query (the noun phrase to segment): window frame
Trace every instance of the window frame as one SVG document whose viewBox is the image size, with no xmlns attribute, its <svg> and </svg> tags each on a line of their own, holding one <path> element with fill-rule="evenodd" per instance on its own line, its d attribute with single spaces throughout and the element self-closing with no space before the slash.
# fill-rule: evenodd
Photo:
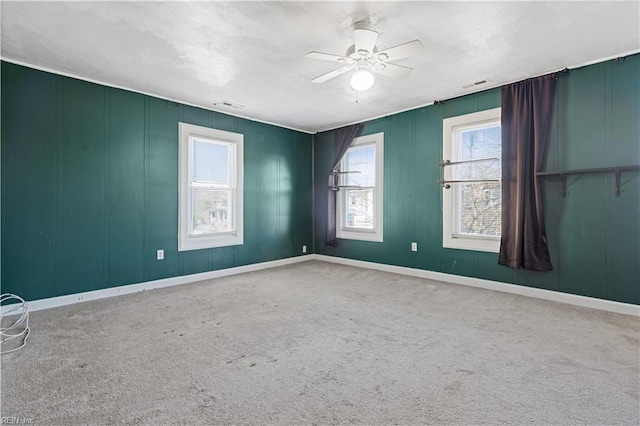
<svg viewBox="0 0 640 426">
<path fill-rule="evenodd" d="M 459 193 L 453 187 L 460 184 L 452 184 L 450 189 L 443 188 L 443 247 L 447 248 L 499 253 L 500 244 L 500 236 L 459 235 L 455 233 L 456 209 L 459 204 L 455 198 Z M 443 119 L 443 158 L 455 162 L 457 157 L 457 141 L 456 136 L 459 129 L 470 129 L 496 122 L 501 125 L 501 107 L 476 112 Z M 444 180 L 452 180 L 453 173 L 452 166 L 444 166 Z"/>
<path fill-rule="evenodd" d="M 239 245 L 244 244 L 243 212 L 244 138 L 242 134 L 200 126 L 187 123 L 179 122 L 179 186 L 178 191 L 179 195 L 178 218 L 178 251 L 185 251 Z M 193 163 L 193 148 L 190 140 L 195 137 L 219 143 L 232 145 L 235 157 L 232 161 L 230 190 L 233 194 L 231 218 L 235 230 L 230 231 L 199 235 L 190 234 L 190 225 L 192 220 L 191 209 L 191 186 Z"/>
<path fill-rule="evenodd" d="M 341 160 L 340 165 L 340 170 L 344 170 L 347 153 L 354 148 L 361 148 L 367 146 L 375 146 L 375 184 L 373 192 L 374 202 L 374 225 L 372 230 L 349 227 L 345 225 L 346 214 L 345 210 L 346 202 L 347 190 L 342 188 L 337 192 L 336 225 L 336 234 L 337 238 L 342 239 L 357 240 L 375 242 L 383 242 L 384 218 L 383 219 L 384 203 L 383 185 L 384 181 L 384 132 L 357 137 L 353 142 Z M 341 176 L 340 181 L 340 185 L 344 184 L 346 174 Z"/>
</svg>

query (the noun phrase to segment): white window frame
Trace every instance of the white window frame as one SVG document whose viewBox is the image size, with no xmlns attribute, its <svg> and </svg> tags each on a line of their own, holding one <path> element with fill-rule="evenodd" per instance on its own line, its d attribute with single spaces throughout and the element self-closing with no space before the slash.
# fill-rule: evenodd
<svg viewBox="0 0 640 426">
<path fill-rule="evenodd" d="M 205 127 L 179 122 L 179 172 L 178 251 L 184 251 L 228 246 L 243 245 L 243 240 L 243 147 L 244 135 Z M 230 232 L 200 235 L 193 235 L 189 233 L 191 217 L 190 213 L 191 199 L 190 183 L 192 179 L 192 168 L 193 149 L 190 140 L 193 136 L 233 145 L 235 153 L 235 160 L 231 170 L 233 198 L 232 221 L 234 225 L 234 231 Z"/>
<path fill-rule="evenodd" d="M 480 236 L 467 236 L 455 235 L 454 219 L 455 213 L 455 198 L 456 193 L 453 189 L 454 183 L 450 189 L 443 188 L 443 247 L 448 248 L 498 253 L 500 246 L 500 237 Z M 501 108 L 492 109 L 443 119 L 443 158 L 455 161 L 457 145 L 455 140 L 458 130 L 471 128 L 484 125 L 501 120 Z M 444 168 L 444 180 L 452 180 L 453 172 L 452 165 Z"/>
<path fill-rule="evenodd" d="M 343 190 L 338 191 L 337 196 L 336 222 L 337 228 L 336 237 L 342 239 L 358 240 L 376 242 L 383 242 L 383 210 L 384 202 L 383 198 L 384 154 L 384 132 L 362 136 L 355 139 L 349 149 L 367 146 L 375 146 L 375 166 L 374 211 L 374 225 L 373 230 L 368 230 L 349 227 L 345 226 L 345 217 L 346 195 L 347 191 Z M 344 166 L 346 159 L 346 152 L 341 161 L 340 169 L 344 170 Z M 346 179 L 343 174 L 340 182 L 344 182 Z"/>
</svg>

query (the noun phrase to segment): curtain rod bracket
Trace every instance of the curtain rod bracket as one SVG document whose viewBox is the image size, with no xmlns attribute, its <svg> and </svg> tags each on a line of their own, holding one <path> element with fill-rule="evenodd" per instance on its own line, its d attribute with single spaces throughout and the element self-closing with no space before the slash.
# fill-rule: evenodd
<svg viewBox="0 0 640 426">
<path fill-rule="evenodd" d="M 560 75 L 568 73 L 570 70 L 569 68 L 565 67 L 565 68 L 554 73 L 553 74 L 555 80 L 558 80 Z"/>
</svg>

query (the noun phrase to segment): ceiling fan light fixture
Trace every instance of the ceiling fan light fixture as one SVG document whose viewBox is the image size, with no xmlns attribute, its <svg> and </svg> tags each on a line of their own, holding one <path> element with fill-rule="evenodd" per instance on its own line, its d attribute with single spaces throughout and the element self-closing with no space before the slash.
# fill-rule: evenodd
<svg viewBox="0 0 640 426">
<path fill-rule="evenodd" d="M 304 56 L 308 58 L 336 62 L 343 66 L 311 80 L 312 83 L 322 83 L 349 72 L 356 70 L 350 79 L 351 87 L 356 91 L 366 91 L 374 85 L 374 73 L 390 78 L 400 78 L 407 77 L 413 69 L 393 63 L 393 61 L 419 54 L 424 47 L 419 40 L 414 40 L 379 52 L 376 44 L 379 33 L 371 30 L 366 22 L 360 20 L 354 24 L 354 44 L 347 48 L 346 52 L 343 56 L 313 51 L 309 52 Z"/>
<path fill-rule="evenodd" d="M 352 88 L 357 91 L 365 91 L 369 89 L 373 86 L 374 81 L 374 77 L 372 73 L 366 70 L 357 70 L 352 77 L 350 81 Z"/>
</svg>

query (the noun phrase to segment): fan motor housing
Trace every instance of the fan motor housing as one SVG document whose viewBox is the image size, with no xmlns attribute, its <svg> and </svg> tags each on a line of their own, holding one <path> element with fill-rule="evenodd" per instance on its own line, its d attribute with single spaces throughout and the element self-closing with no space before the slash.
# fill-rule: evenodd
<svg viewBox="0 0 640 426">
<path fill-rule="evenodd" d="M 359 55 L 356 54 L 355 48 L 355 44 L 352 44 L 346 51 L 345 56 L 350 57 L 353 59 L 356 59 Z M 378 51 L 377 47 L 374 47 L 373 52 L 370 52 L 369 56 L 371 56 L 375 55 Z"/>
</svg>

